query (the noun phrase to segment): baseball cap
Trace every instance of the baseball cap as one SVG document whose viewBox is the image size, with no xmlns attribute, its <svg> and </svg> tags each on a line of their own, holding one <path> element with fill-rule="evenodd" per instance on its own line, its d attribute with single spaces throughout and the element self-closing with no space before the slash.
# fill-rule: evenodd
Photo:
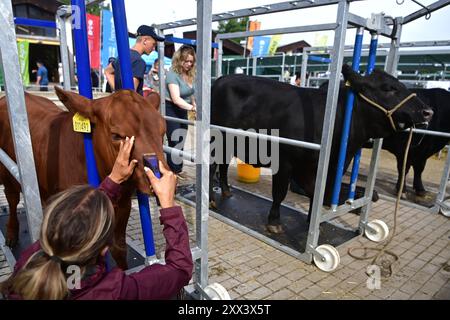
<svg viewBox="0 0 450 320">
<path fill-rule="evenodd" d="M 136 36 L 150 36 L 156 40 L 157 41 L 164 41 L 165 39 L 166 38 L 157 35 L 154 28 L 146 25 L 141 25 L 137 30 Z"/>
</svg>

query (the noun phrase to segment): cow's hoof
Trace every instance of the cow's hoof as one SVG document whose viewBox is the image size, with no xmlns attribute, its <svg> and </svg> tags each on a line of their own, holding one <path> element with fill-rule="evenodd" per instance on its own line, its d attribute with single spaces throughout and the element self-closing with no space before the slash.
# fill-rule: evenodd
<svg viewBox="0 0 450 320">
<path fill-rule="evenodd" d="M 282 226 L 278 224 L 279 225 L 273 225 L 270 224 L 266 225 L 267 229 L 270 233 L 276 234 L 280 234 L 284 231 L 283 230 Z"/>
<path fill-rule="evenodd" d="M 401 199 L 403 200 L 407 200 L 408 199 L 406 191 L 405 193 L 404 191 L 401 195 Z"/>
<path fill-rule="evenodd" d="M 423 190 L 417 191 L 416 189 L 416 196 L 421 197 L 426 197 L 427 195 L 427 191 Z"/>
<path fill-rule="evenodd" d="M 7 237 L 5 241 L 6 246 L 8 246 L 10 248 L 14 248 L 18 243 L 18 238 L 16 237 L 12 237 L 14 238 Z"/>
<path fill-rule="evenodd" d="M 209 207 L 211 209 L 217 209 L 217 205 L 215 201 L 213 199 L 211 202 L 210 200 Z"/>
<path fill-rule="evenodd" d="M 232 197 L 232 195 L 231 191 L 223 191 L 222 193 L 222 197 L 224 198 L 228 198 Z"/>
</svg>

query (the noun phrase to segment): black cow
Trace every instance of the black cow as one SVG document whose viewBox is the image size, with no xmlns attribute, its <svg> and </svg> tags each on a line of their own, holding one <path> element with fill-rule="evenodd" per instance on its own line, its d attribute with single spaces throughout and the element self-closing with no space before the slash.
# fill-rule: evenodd
<svg viewBox="0 0 450 320">
<path fill-rule="evenodd" d="M 407 160 L 406 175 L 412 165 L 414 172 L 413 188 L 418 196 L 424 196 L 426 193 L 422 180 L 422 173 L 425 167 L 428 158 L 439 151 L 449 142 L 449 138 L 419 134 L 414 133 Z M 428 130 L 446 132 L 450 132 L 450 92 L 443 89 L 411 89 L 422 101 L 433 109 L 434 115 L 428 126 Z M 405 155 L 405 147 L 408 137 L 408 133 L 399 132 L 383 140 L 382 148 L 390 152 L 395 155 L 397 160 L 398 178 L 396 188 L 398 192 L 400 185 L 401 169 Z"/>
<path fill-rule="evenodd" d="M 212 124 L 241 129 L 279 129 L 279 136 L 288 138 L 316 143 L 320 143 L 321 139 L 326 100 L 326 91 L 317 89 L 295 87 L 287 84 L 264 78 L 241 75 L 229 75 L 217 79 L 212 88 L 211 117 Z M 319 155 L 317 151 L 280 144 L 279 149 L 279 170 L 272 178 L 272 194 L 273 202 L 268 218 L 268 231 L 276 233 L 282 232 L 280 221 L 280 205 L 286 195 L 291 176 L 310 198 L 310 213 L 312 201 Z M 342 70 L 344 77 L 354 91 L 363 95 L 389 110 L 412 94 L 406 87 L 395 78 L 385 72 L 376 70 L 371 74 L 364 77 L 356 73 L 348 66 L 344 65 Z M 394 129 L 387 116 L 379 109 L 357 96 L 355 102 L 345 165 L 346 169 L 354 154 L 370 138 L 381 138 L 392 134 Z M 433 111 L 416 97 L 411 97 L 393 115 L 393 122 L 396 128 L 409 127 L 415 124 L 430 121 Z M 325 204 L 330 202 L 332 183 L 338 156 L 338 149 L 344 111 L 344 101 L 348 88 L 342 88 L 339 93 L 336 121 L 333 137 L 329 171 L 325 193 Z M 225 164 L 219 164 L 220 182 L 223 197 L 231 196 L 227 180 L 228 163 L 233 155 L 225 153 Z M 217 164 L 213 163 L 210 169 L 211 175 L 216 171 Z"/>
</svg>

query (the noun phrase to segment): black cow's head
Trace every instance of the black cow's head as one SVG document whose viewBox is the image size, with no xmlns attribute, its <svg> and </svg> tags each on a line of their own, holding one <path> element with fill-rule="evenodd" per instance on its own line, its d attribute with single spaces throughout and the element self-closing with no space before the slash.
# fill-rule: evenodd
<svg viewBox="0 0 450 320">
<path fill-rule="evenodd" d="M 432 117 L 433 113 L 431 107 L 427 106 L 414 94 L 405 87 L 399 80 L 385 72 L 375 69 L 370 75 L 362 76 L 356 72 L 348 65 L 343 65 L 342 72 L 347 85 L 353 89 L 360 99 L 363 99 L 373 107 L 378 109 L 386 114 L 386 119 L 394 130 L 402 130 L 414 126 L 427 126 Z"/>
</svg>

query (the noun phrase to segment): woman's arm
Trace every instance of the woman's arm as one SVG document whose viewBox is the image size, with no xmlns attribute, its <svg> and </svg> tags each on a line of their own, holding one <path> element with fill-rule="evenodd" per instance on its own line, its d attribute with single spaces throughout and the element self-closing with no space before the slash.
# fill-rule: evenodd
<svg viewBox="0 0 450 320">
<path fill-rule="evenodd" d="M 183 99 L 180 96 L 180 90 L 179 85 L 171 83 L 169 83 L 168 86 L 169 91 L 172 102 L 176 105 L 181 108 L 189 111 L 194 109 L 193 105 L 188 103 Z"/>
</svg>

